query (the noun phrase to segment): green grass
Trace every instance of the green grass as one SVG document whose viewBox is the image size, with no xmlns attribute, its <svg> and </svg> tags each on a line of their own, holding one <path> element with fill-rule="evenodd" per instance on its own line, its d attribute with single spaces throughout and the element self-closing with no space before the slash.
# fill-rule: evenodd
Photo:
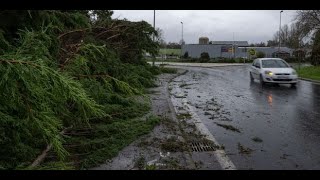
<svg viewBox="0 0 320 180">
<path fill-rule="evenodd" d="M 160 67 L 160 70 L 162 73 L 175 74 L 177 73 L 177 69 L 175 68 L 171 68 L 163 67 L 164 66 Z"/>
<path fill-rule="evenodd" d="M 168 49 L 162 48 L 164 49 L 160 49 L 160 54 L 164 54 L 171 55 L 171 54 L 180 56 L 181 54 L 181 49 Z"/>
<path fill-rule="evenodd" d="M 320 66 L 309 66 L 307 67 L 301 67 L 299 71 L 299 69 L 296 69 L 299 76 L 299 77 L 311 79 L 316 80 L 320 80 Z"/>
</svg>

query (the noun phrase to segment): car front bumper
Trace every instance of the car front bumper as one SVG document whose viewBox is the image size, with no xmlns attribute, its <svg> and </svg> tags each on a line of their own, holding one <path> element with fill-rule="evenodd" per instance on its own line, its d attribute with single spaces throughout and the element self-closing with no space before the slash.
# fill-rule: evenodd
<svg viewBox="0 0 320 180">
<path fill-rule="evenodd" d="M 265 82 L 271 83 L 286 84 L 290 84 L 297 83 L 298 81 L 298 76 L 296 75 L 290 75 L 280 76 L 274 75 L 270 76 L 268 75 L 264 75 L 263 78 Z"/>
</svg>

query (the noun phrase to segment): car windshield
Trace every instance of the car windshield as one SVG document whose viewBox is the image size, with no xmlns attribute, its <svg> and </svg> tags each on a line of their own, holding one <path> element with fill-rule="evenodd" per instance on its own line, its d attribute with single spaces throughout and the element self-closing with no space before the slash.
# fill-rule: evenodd
<svg viewBox="0 0 320 180">
<path fill-rule="evenodd" d="M 280 60 L 262 60 L 262 67 L 265 68 L 285 68 L 289 67 L 284 61 Z"/>
</svg>

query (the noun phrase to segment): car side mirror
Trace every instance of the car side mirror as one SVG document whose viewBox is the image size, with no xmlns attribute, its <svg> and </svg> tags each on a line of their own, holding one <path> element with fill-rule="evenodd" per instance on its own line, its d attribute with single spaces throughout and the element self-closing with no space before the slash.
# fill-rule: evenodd
<svg viewBox="0 0 320 180">
<path fill-rule="evenodd" d="M 260 67 L 261 66 L 257 65 L 255 67 L 260 69 Z"/>
</svg>

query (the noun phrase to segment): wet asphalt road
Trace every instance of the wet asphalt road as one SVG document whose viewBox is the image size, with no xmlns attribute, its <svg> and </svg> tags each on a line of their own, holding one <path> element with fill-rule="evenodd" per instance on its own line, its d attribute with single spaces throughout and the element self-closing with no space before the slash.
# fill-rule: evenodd
<svg viewBox="0 0 320 180">
<path fill-rule="evenodd" d="M 268 85 L 262 87 L 258 80 L 250 84 L 249 73 L 249 65 L 244 66 L 237 66 L 206 68 L 192 67 L 185 67 L 189 72 L 183 75 L 178 78 L 183 81 L 181 87 L 190 102 L 203 122 L 219 143 L 225 146 L 225 151 L 234 164 L 239 169 L 320 169 L 320 86 L 306 81 L 300 81 L 296 88 L 292 88 L 288 85 L 282 85 L 278 86 Z M 216 124 L 220 124 L 231 125 L 241 131 L 240 133 L 226 129 Z M 251 139 L 258 138 L 263 142 L 256 142 Z M 240 146 L 247 149 L 241 149 Z"/>
</svg>

